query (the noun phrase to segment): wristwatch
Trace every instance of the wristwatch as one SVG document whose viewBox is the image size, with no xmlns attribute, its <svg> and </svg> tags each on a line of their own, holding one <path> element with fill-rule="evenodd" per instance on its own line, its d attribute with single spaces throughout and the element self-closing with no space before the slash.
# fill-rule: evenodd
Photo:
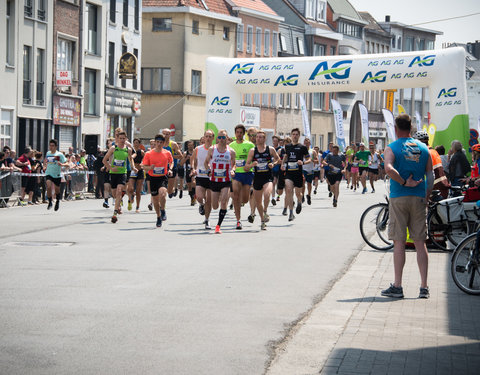
<svg viewBox="0 0 480 375">
<path fill-rule="evenodd" d="M 407 182 L 407 179 L 404 179 L 404 184 L 403 182 L 402 186 L 405 186 Z"/>
</svg>

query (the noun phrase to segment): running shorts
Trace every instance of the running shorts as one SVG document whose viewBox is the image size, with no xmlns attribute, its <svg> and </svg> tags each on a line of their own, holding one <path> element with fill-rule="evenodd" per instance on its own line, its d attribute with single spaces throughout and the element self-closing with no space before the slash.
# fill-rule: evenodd
<svg viewBox="0 0 480 375">
<path fill-rule="evenodd" d="M 285 171 L 281 170 L 280 170 L 278 178 L 277 189 L 279 190 L 283 190 L 285 187 Z"/>
<path fill-rule="evenodd" d="M 129 178 L 139 181 L 137 180 L 143 180 L 144 178 L 144 171 L 142 170 L 138 170 L 136 174 L 132 171 L 130 174 Z"/>
<path fill-rule="evenodd" d="M 302 171 L 286 171 L 285 175 L 285 179 L 287 179 L 293 181 L 294 187 L 301 188 L 304 186 Z"/>
<path fill-rule="evenodd" d="M 218 182 L 210 181 L 210 188 L 212 191 L 213 192 L 222 192 L 220 191 L 224 188 L 230 188 L 231 184 L 231 182 L 230 181 L 224 182 Z"/>
<path fill-rule="evenodd" d="M 314 171 L 314 180 L 316 178 L 320 178 L 320 171 Z"/>
<path fill-rule="evenodd" d="M 116 189 L 118 185 L 126 185 L 127 177 L 127 175 L 125 174 L 110 174 L 110 182 L 112 189 Z"/>
<path fill-rule="evenodd" d="M 307 183 L 312 183 L 313 181 L 314 175 L 312 170 L 312 173 L 308 173 L 307 171 L 303 171 L 303 174 Z"/>
<path fill-rule="evenodd" d="M 172 169 L 172 176 L 168 176 L 168 178 L 176 178 L 177 174 L 177 168 L 174 166 Z"/>
<path fill-rule="evenodd" d="M 56 186 L 60 186 L 61 182 L 61 178 L 60 177 L 56 178 L 49 175 L 46 175 L 46 180 L 49 180 L 53 182 Z"/>
<path fill-rule="evenodd" d="M 179 178 L 184 179 L 185 175 L 185 170 L 183 166 L 178 166 L 177 170 L 178 176 Z"/>
<path fill-rule="evenodd" d="M 168 185 L 168 180 L 166 176 L 156 176 L 158 177 L 151 176 L 150 181 L 150 185 L 151 195 L 156 197 L 159 193 L 159 189 L 163 188 L 167 189 Z"/>
<path fill-rule="evenodd" d="M 266 173 L 257 173 L 254 175 L 253 184 L 253 189 L 256 190 L 262 190 L 265 184 L 273 181 L 273 175 L 270 173 L 264 172 Z"/>
<path fill-rule="evenodd" d="M 251 172 L 244 172 L 242 173 L 236 173 L 233 179 L 240 182 L 243 185 L 252 185 L 253 179 L 253 173 Z"/>
<path fill-rule="evenodd" d="M 362 175 L 365 170 L 368 174 L 369 168 L 367 167 L 359 167 L 359 174 Z"/>
<path fill-rule="evenodd" d="M 378 175 L 379 171 L 378 173 L 378 169 L 373 168 L 369 168 L 369 173 L 371 173 L 377 175 Z"/>
<path fill-rule="evenodd" d="M 209 178 L 203 177 L 196 177 L 196 186 L 202 187 L 206 189 L 210 189 L 210 183 L 211 185 Z"/>
<path fill-rule="evenodd" d="M 342 179 L 342 173 L 333 173 L 329 172 L 326 177 L 330 185 L 334 185 L 336 182 L 340 182 Z"/>
</svg>

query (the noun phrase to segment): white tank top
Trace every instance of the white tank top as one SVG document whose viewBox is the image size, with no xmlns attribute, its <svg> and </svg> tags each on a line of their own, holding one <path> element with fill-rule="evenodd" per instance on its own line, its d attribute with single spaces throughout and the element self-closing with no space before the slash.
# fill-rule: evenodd
<svg viewBox="0 0 480 375">
<path fill-rule="evenodd" d="M 197 167 L 196 171 L 197 173 L 197 177 L 204 178 L 208 178 L 208 172 L 205 168 L 204 164 L 208 153 L 208 149 L 203 145 L 201 145 L 197 147 Z"/>
<path fill-rule="evenodd" d="M 310 156 L 310 160 L 312 160 L 312 162 L 308 164 L 304 164 L 303 167 L 303 171 L 308 172 L 306 173 L 310 174 L 312 173 L 314 168 L 313 161 L 313 149 L 309 149 L 308 151 Z"/>
</svg>

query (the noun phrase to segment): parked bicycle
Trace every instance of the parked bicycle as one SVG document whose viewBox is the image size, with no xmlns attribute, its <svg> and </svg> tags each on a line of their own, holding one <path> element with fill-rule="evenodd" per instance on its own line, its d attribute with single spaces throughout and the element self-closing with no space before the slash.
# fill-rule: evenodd
<svg viewBox="0 0 480 375">
<path fill-rule="evenodd" d="M 470 235 L 461 241 L 452 254 L 451 263 L 451 271 L 452 277 L 457 287 L 466 293 L 474 295 L 480 295 L 480 230 Z"/>
</svg>

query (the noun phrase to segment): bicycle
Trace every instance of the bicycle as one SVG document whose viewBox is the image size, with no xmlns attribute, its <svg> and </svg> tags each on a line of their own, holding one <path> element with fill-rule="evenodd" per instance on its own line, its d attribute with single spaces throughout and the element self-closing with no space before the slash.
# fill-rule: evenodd
<svg viewBox="0 0 480 375">
<path fill-rule="evenodd" d="M 475 295 L 480 295 L 480 230 L 470 235 L 461 241 L 452 254 L 451 263 L 451 272 L 453 280 L 459 289 L 468 294 Z"/>
</svg>

